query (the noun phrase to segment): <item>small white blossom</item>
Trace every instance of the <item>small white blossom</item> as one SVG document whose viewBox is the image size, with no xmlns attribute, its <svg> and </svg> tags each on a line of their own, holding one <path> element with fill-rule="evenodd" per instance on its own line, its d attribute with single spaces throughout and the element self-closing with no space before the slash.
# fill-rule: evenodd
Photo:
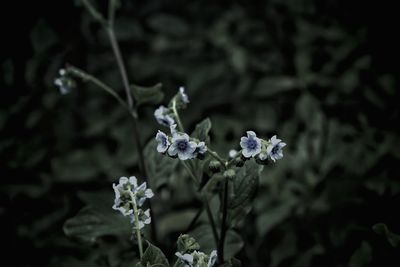
<svg viewBox="0 0 400 267">
<path fill-rule="evenodd" d="M 148 210 L 144 211 L 140 209 L 138 211 L 138 215 L 139 223 L 138 221 L 139 227 L 139 229 L 142 229 L 147 223 L 147 225 L 151 223 L 150 210 L 151 209 L 146 209 Z M 131 223 L 135 225 L 136 223 L 134 214 L 133 214 L 129 216 L 131 216 Z"/>
<path fill-rule="evenodd" d="M 261 151 L 261 141 L 258 137 L 257 139 L 255 132 L 251 131 L 247 131 L 247 137 L 241 137 L 240 145 L 242 149 L 242 153 L 244 157 L 248 158 L 253 157 L 260 153 Z"/>
<path fill-rule="evenodd" d="M 197 156 L 200 154 L 200 155 L 204 155 L 206 153 L 207 149 L 206 144 L 205 146 L 205 142 L 201 141 L 202 142 L 197 143 L 196 148 L 194 152 L 194 155 Z"/>
<path fill-rule="evenodd" d="M 182 134 L 176 133 L 172 138 L 172 143 L 168 149 L 168 153 L 170 156 L 174 156 L 178 155 L 178 156 L 180 160 L 184 160 L 191 159 L 195 157 L 194 152 L 196 149 L 196 143 L 192 141 L 189 140 L 189 137 L 186 133 Z"/>
<path fill-rule="evenodd" d="M 209 261 L 208 262 L 207 267 L 211 267 L 214 266 L 215 263 L 217 259 L 217 251 L 215 250 L 213 250 L 210 255 L 209 257 Z"/>
<path fill-rule="evenodd" d="M 186 104 L 190 103 L 188 96 L 185 92 L 185 88 L 181 86 L 179 89 L 179 93 L 183 102 Z"/>
<path fill-rule="evenodd" d="M 166 114 L 167 110 L 162 104 L 158 109 L 155 110 L 154 115 L 158 123 L 164 126 L 169 127 L 174 124 L 175 124 L 175 122 L 174 120 L 170 115 Z"/>
<path fill-rule="evenodd" d="M 198 251 L 194 251 L 190 254 L 182 254 L 178 251 L 175 255 L 186 265 L 183 266 L 188 267 L 213 267 L 215 264 L 217 257 L 217 251 L 213 250 L 209 256 L 202 252 Z"/>
<path fill-rule="evenodd" d="M 56 78 L 54 81 L 54 85 L 56 85 L 59 89 L 60 93 L 64 95 L 69 93 L 71 90 L 70 82 L 67 78 L 63 77 L 59 77 L 61 78 Z"/>
<path fill-rule="evenodd" d="M 142 183 L 139 187 L 137 184 L 137 180 L 135 176 L 131 176 L 129 179 L 126 177 L 121 177 L 118 184 L 113 184 L 113 188 L 115 193 L 115 199 L 114 204 L 112 208 L 121 212 L 124 216 L 128 216 L 133 214 L 133 206 L 135 201 L 138 207 L 142 206 L 146 199 L 153 197 L 154 195 L 151 189 L 146 189 L 147 186 L 146 183 Z"/>
<path fill-rule="evenodd" d="M 168 141 L 168 136 L 163 132 L 159 130 L 155 138 L 158 144 L 157 146 L 157 150 L 159 153 L 163 153 L 166 152 L 170 144 L 169 139 Z"/>
<path fill-rule="evenodd" d="M 274 135 L 269 141 L 269 143 L 267 147 L 267 153 L 271 160 L 275 162 L 277 160 L 283 158 L 283 153 L 282 148 L 286 146 L 286 143 L 282 142 L 282 140 L 276 138 L 276 135 Z"/>
<path fill-rule="evenodd" d="M 180 252 L 176 252 L 175 254 L 185 265 L 185 267 L 187 266 L 192 267 L 193 267 L 193 256 L 190 254 L 181 254 Z"/>
<path fill-rule="evenodd" d="M 235 158 L 238 152 L 237 150 L 231 149 L 229 152 L 229 158 Z"/>
</svg>

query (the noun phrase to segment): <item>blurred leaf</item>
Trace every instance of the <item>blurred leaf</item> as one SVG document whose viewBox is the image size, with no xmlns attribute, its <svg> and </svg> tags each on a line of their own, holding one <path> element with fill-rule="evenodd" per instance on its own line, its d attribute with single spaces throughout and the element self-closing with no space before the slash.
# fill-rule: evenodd
<svg viewBox="0 0 400 267">
<path fill-rule="evenodd" d="M 149 26 L 155 31 L 161 33 L 169 35 L 178 36 L 182 36 L 188 33 L 189 32 L 189 28 L 185 21 L 175 16 L 167 14 L 158 14 L 149 18 L 148 21 Z"/>
<path fill-rule="evenodd" d="M 160 83 L 155 84 L 157 85 L 151 86 L 147 86 L 131 85 L 132 90 L 137 105 L 151 104 L 155 105 L 160 103 L 163 99 L 164 98 L 164 94 L 162 90 L 162 84 Z"/>
<path fill-rule="evenodd" d="M 280 93 L 296 89 L 299 87 L 298 82 L 295 78 L 291 77 L 283 76 L 276 76 L 274 77 L 268 77 L 264 78 L 257 82 L 255 90 L 251 92 L 253 92 L 255 96 L 260 97 L 268 97 L 278 93 Z"/>
<path fill-rule="evenodd" d="M 369 264 L 372 258 L 372 249 L 368 242 L 364 241 L 363 241 L 360 246 L 354 253 L 350 258 L 349 267 L 357 267 L 370 266 L 367 264 Z"/>
<path fill-rule="evenodd" d="M 379 224 L 375 224 L 372 228 L 377 234 L 382 235 L 387 239 L 390 244 L 394 247 L 400 246 L 400 235 L 394 233 L 390 231 L 386 225 L 387 224 L 381 223 L 377 223 Z"/>
<path fill-rule="evenodd" d="M 144 150 L 145 162 L 146 168 L 151 182 L 153 187 L 157 188 L 163 184 L 167 182 L 170 177 L 175 169 L 179 161 L 171 158 L 158 152 L 156 148 L 157 147 L 157 143 L 155 139 L 152 139 L 146 146 Z"/>
<path fill-rule="evenodd" d="M 212 126 L 211 121 L 209 118 L 206 118 L 196 125 L 195 129 L 192 133 L 190 137 L 200 139 L 198 140 L 203 141 L 207 144 L 209 144 L 209 133 L 211 129 Z"/>
<path fill-rule="evenodd" d="M 154 266 L 154 267 L 158 266 L 161 267 L 165 266 L 165 267 L 169 266 L 168 260 L 166 258 L 162 251 L 157 247 L 153 245 L 149 242 L 147 242 L 148 246 L 144 253 L 140 264 L 136 265 L 139 266 L 146 267 L 150 266 Z"/>
<path fill-rule="evenodd" d="M 100 210 L 92 207 L 87 206 L 80 210 L 78 214 L 74 217 L 66 221 L 63 228 L 66 235 L 77 239 L 81 241 L 91 243 L 95 243 L 98 238 L 102 236 L 111 235 L 124 235 L 129 236 L 131 228 L 128 218 L 124 217 L 120 214 L 110 208 L 112 212 L 104 213 Z"/>
<path fill-rule="evenodd" d="M 207 254 L 212 253 L 210 252 L 218 247 L 215 243 L 214 238 L 212 232 L 211 226 L 207 225 L 201 225 L 194 230 L 189 234 L 195 238 L 200 245 L 200 250 Z M 228 260 L 235 256 L 242 248 L 244 244 L 242 239 L 239 234 L 232 230 L 228 230 L 226 234 L 225 244 L 224 251 L 224 259 Z"/>
<path fill-rule="evenodd" d="M 243 167 L 238 170 L 236 176 L 233 181 L 233 191 L 230 198 L 229 203 L 229 208 L 234 209 L 244 204 L 248 200 L 253 197 L 257 189 L 259 181 L 259 176 L 263 168 L 254 161 L 252 160 L 248 160 Z"/>
</svg>

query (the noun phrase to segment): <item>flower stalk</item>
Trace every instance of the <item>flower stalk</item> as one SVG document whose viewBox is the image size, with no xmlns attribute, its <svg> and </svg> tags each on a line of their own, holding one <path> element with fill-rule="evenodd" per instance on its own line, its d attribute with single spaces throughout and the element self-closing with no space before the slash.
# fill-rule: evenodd
<svg viewBox="0 0 400 267">
<path fill-rule="evenodd" d="M 143 256 L 143 249 L 141 236 L 141 232 L 139 224 L 139 214 L 136 201 L 136 197 L 134 196 L 132 192 L 131 193 L 131 199 L 134 211 L 135 224 L 134 228 L 136 232 L 136 234 L 138 245 L 140 257 L 141 260 Z"/>
</svg>

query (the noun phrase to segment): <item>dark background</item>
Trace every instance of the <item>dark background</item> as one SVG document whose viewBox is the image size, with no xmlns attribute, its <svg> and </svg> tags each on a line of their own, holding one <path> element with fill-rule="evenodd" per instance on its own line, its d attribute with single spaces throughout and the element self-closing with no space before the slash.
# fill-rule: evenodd
<svg viewBox="0 0 400 267">
<path fill-rule="evenodd" d="M 230 148 L 237 148 L 240 137 L 250 128 L 260 136 L 269 137 L 276 134 L 287 143 L 282 160 L 264 169 L 252 210 L 239 230 L 244 243 L 237 251 L 243 266 L 400 266 L 399 250 L 371 228 L 377 223 L 385 223 L 391 232 L 400 233 L 398 214 L 400 201 L 399 162 L 399 67 L 398 14 L 393 2 L 342 1 L 149 1 L 123 1 L 117 13 L 116 30 L 131 81 L 141 85 L 164 84 L 165 104 L 181 84 L 186 86 L 191 102 L 182 117 L 189 130 L 204 117 L 209 117 L 214 125 L 211 134 L 212 147 L 225 156 Z M 88 71 L 114 87 L 124 96 L 119 73 L 106 36 L 101 28 L 76 1 L 14 1 L 2 6 L 2 24 L 0 139 L 1 215 L 5 259 L 13 266 L 132 266 L 131 243 L 105 235 L 87 243 L 64 235 L 63 224 L 89 202 L 90 196 L 111 193 L 111 184 L 121 176 L 137 173 L 137 160 L 132 137 L 132 126 L 125 111 L 110 97 L 91 85 L 81 83 L 68 95 L 62 96 L 53 85 L 58 69 L 68 62 Z M 151 185 L 156 193 L 155 205 L 162 238 L 161 246 L 171 255 L 177 235 L 185 228 L 198 201 L 189 193 L 183 193 L 166 183 L 185 174 L 179 169 Z M 156 106 L 140 107 L 142 143 L 147 143 L 159 128 L 152 115 Z M 100 10 L 106 12 L 106 1 L 96 1 Z"/>
</svg>

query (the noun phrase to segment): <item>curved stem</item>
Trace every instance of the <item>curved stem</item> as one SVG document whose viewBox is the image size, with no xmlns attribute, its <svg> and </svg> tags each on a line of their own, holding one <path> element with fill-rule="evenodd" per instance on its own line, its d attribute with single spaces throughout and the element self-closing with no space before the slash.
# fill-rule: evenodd
<svg viewBox="0 0 400 267">
<path fill-rule="evenodd" d="M 112 28 L 111 26 L 106 28 L 110 41 L 117 63 L 121 76 L 124 88 L 125 88 L 126 96 L 128 105 L 132 110 L 136 107 L 134 107 L 134 102 L 131 94 L 128 77 L 126 71 L 126 70 L 121 54 L 118 43 L 116 39 L 115 34 L 113 27 Z"/>
<path fill-rule="evenodd" d="M 224 261 L 224 245 L 227 228 L 226 220 L 227 218 L 227 212 L 228 192 L 228 184 L 229 180 L 225 178 L 223 197 L 222 207 L 223 211 L 221 225 L 221 230 L 220 237 L 217 250 L 219 264 L 222 264 Z"/>
<path fill-rule="evenodd" d="M 175 116 L 178 128 L 181 132 L 185 132 L 184 129 L 182 122 L 181 123 L 180 117 L 177 111 L 176 106 L 176 101 L 174 97 L 172 104 L 172 109 L 174 116 Z"/>
<path fill-rule="evenodd" d="M 216 152 L 211 150 L 208 148 L 206 152 L 207 153 L 215 159 L 219 161 L 223 166 L 226 170 L 227 168 L 226 161 L 221 158 Z"/>
</svg>

